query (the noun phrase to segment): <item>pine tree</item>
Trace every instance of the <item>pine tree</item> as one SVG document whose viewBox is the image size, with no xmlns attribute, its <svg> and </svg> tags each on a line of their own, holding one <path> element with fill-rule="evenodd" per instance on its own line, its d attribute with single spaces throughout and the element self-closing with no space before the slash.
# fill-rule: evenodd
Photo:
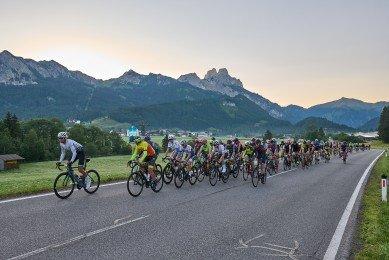
<svg viewBox="0 0 389 260">
<path fill-rule="evenodd" d="M 380 139 L 385 143 L 389 143 L 389 106 L 387 106 L 382 110 L 379 123 L 378 132 Z"/>
<path fill-rule="evenodd" d="M 8 128 L 10 134 L 12 138 L 20 138 L 21 136 L 21 130 L 19 121 L 15 114 L 12 115 L 10 112 L 7 112 L 5 119 L 4 118 L 3 122 L 6 128 Z"/>
</svg>

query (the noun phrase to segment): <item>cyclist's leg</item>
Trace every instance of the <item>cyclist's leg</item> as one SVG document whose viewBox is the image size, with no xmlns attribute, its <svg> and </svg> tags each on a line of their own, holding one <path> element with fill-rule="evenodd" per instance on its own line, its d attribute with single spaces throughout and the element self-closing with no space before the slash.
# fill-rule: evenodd
<svg viewBox="0 0 389 260">
<path fill-rule="evenodd" d="M 79 176 L 81 177 L 85 177 L 86 173 L 85 168 L 85 162 L 86 158 L 84 150 L 80 150 L 79 152 L 78 150 L 75 160 L 76 162 L 78 159 L 78 172 L 80 173 Z"/>
</svg>

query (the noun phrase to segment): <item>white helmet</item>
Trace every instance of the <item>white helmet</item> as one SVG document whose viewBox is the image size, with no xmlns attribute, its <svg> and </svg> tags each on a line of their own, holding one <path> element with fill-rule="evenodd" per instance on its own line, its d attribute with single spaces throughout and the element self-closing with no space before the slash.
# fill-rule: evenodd
<svg viewBox="0 0 389 260">
<path fill-rule="evenodd" d="M 68 136 L 67 132 L 59 132 L 58 134 L 58 138 L 61 139 L 67 139 L 68 137 Z"/>
<path fill-rule="evenodd" d="M 245 145 L 247 146 L 250 145 L 250 141 L 245 141 Z"/>
<path fill-rule="evenodd" d="M 168 140 L 174 140 L 175 138 L 175 136 L 171 134 L 168 135 Z"/>
</svg>

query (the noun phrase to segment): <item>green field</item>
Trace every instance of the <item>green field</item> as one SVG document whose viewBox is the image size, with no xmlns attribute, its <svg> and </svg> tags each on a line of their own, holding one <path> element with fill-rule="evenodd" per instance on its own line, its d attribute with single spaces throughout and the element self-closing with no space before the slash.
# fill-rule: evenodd
<svg viewBox="0 0 389 260">
<path fill-rule="evenodd" d="M 53 183 L 55 178 L 59 172 L 55 167 L 55 161 L 43 162 L 25 163 L 21 164 L 20 169 L 4 171 L 0 171 L 0 198 L 32 194 L 52 190 Z M 125 166 L 131 155 L 126 156 L 114 156 L 93 158 L 91 162 L 87 165 L 89 169 L 93 168 L 98 170 L 101 176 L 102 183 L 128 179 L 127 178 L 129 169 Z M 152 141 L 162 144 L 163 136 L 152 136 Z M 164 155 L 160 154 L 157 162 L 163 164 L 161 160 Z M 190 140 L 191 138 L 178 137 L 177 140 Z M 227 140 L 227 137 L 218 137 L 218 139 Z M 128 142 L 128 138 L 123 138 Z"/>
<path fill-rule="evenodd" d="M 363 197 L 361 215 L 361 221 L 358 230 L 358 243 L 360 246 L 359 251 L 355 253 L 357 259 L 389 259 L 389 203 L 381 203 L 381 192 L 380 183 L 382 174 L 389 176 L 389 157 L 383 155 L 379 160 L 373 169 L 365 190 Z M 389 144 L 384 144 L 381 142 L 376 141 L 372 143 L 373 148 L 387 149 L 389 148 Z"/>
<path fill-rule="evenodd" d="M 31 194 L 46 191 L 51 191 L 52 189 L 54 180 L 59 172 L 55 167 L 55 161 L 48 161 L 50 162 L 27 163 L 21 164 L 20 169 L 4 171 L 0 171 L 0 198 L 1 198 Z M 103 157 L 93 158 L 91 162 L 87 165 L 89 169 L 93 168 L 98 170 L 100 174 L 102 182 L 109 182 L 128 179 L 127 178 L 129 170 L 126 166 L 130 156 L 111 156 L 107 157 Z M 157 162 L 162 163 L 161 160 L 163 153 L 159 157 Z"/>
</svg>

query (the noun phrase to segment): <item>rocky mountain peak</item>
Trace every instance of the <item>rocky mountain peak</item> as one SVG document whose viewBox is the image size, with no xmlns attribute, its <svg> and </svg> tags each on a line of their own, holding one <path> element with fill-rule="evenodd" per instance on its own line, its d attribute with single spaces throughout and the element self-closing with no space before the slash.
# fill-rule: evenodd
<svg viewBox="0 0 389 260">
<path fill-rule="evenodd" d="M 204 78 L 204 79 L 208 79 L 218 74 L 217 73 L 217 72 L 215 68 L 213 68 L 207 72 Z"/>
<path fill-rule="evenodd" d="M 219 75 L 222 75 L 229 76 L 228 70 L 225 68 L 220 68 L 218 72 Z"/>
<path fill-rule="evenodd" d="M 181 82 L 186 82 L 190 84 L 191 85 L 204 89 L 204 87 L 202 83 L 202 81 L 196 73 L 190 73 L 182 75 L 177 79 L 177 80 Z"/>
<path fill-rule="evenodd" d="M 0 53 L 0 57 L 14 57 L 9 51 L 5 50 L 1 52 Z"/>
<path fill-rule="evenodd" d="M 139 84 L 141 79 L 144 76 L 140 74 L 131 69 L 128 71 L 127 71 L 121 76 L 117 79 L 120 83 L 121 84 L 131 83 L 132 84 Z M 111 79 L 114 81 L 116 81 L 116 79 Z"/>
</svg>

